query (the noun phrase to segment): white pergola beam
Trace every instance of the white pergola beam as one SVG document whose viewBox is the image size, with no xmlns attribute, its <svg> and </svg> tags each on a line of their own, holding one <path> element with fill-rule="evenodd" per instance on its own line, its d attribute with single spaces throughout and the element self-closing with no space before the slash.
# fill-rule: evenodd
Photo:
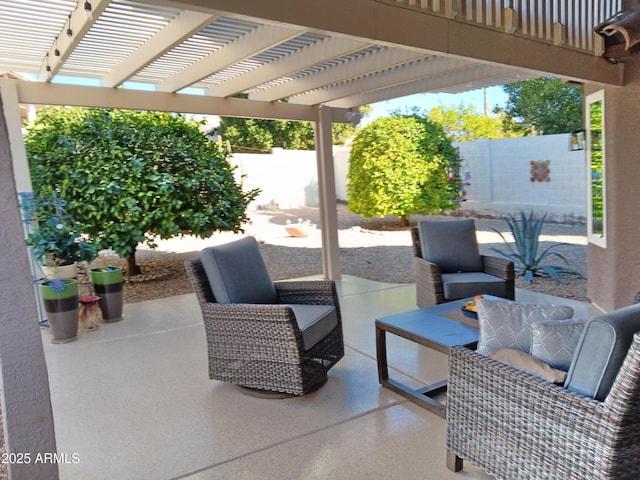
<svg viewBox="0 0 640 480">
<path fill-rule="evenodd" d="M 276 0 L 268 2 L 261 0 L 161 0 L 165 3 L 203 11 L 216 11 L 245 18 L 259 18 L 263 21 L 294 25 L 331 35 L 341 35 L 381 45 L 400 46 L 422 50 L 427 54 L 444 54 L 490 64 L 501 64 L 541 72 L 575 80 L 619 86 L 624 85 L 624 69 L 622 64 L 611 66 L 604 58 L 596 56 L 589 52 L 581 52 L 566 48 L 560 48 L 546 42 L 483 27 L 456 18 L 455 5 L 459 3 L 448 0 L 439 2 L 444 6 L 444 16 L 410 8 L 400 8 L 394 4 L 369 0 Z"/>
<path fill-rule="evenodd" d="M 488 65 L 475 65 L 452 72 L 448 72 L 442 75 L 413 82 L 407 83 L 369 92 L 365 92 L 348 97 L 341 98 L 331 102 L 327 102 L 327 105 L 335 107 L 350 108 L 361 105 L 383 101 L 389 98 L 395 98 L 442 89 L 452 86 L 454 82 L 466 84 L 481 80 L 510 74 L 515 76 L 518 72 L 509 67 L 495 67 Z M 469 90 L 474 89 L 470 85 Z"/>
<path fill-rule="evenodd" d="M 446 57 L 430 57 L 425 59 L 399 66 L 393 69 L 380 72 L 358 79 L 296 96 L 289 99 L 289 103 L 311 105 L 325 103 L 344 97 L 356 95 L 362 92 L 367 92 L 412 82 L 462 68 L 471 64 L 467 61 Z"/>
<path fill-rule="evenodd" d="M 241 61 L 254 56 L 279 44 L 304 33 L 300 30 L 266 25 L 262 25 L 231 43 L 215 51 L 157 85 L 157 91 L 166 92 L 176 92 L 201 80 L 214 73 L 225 69 Z"/>
<path fill-rule="evenodd" d="M 102 86 L 115 87 L 119 85 L 192 35 L 217 19 L 219 17 L 201 13 L 189 11 L 184 11 L 171 22 L 124 60 L 106 76 L 101 81 Z"/>
<path fill-rule="evenodd" d="M 40 81 L 50 82 L 53 77 L 60 69 L 68 57 L 82 40 L 92 26 L 109 4 L 111 0 L 90 0 L 91 10 L 89 11 L 84 10 L 84 2 L 80 1 L 63 26 L 56 40 L 47 53 L 40 68 L 38 79 Z M 71 37 L 66 33 L 71 31 Z"/>
<path fill-rule="evenodd" d="M 265 89 L 250 95 L 250 99 L 269 101 L 273 101 L 283 98 L 287 98 L 301 93 L 344 81 L 408 62 L 420 59 L 426 55 L 420 52 L 383 47 L 381 50 L 367 54 L 364 58 L 360 58 L 355 61 L 350 61 L 324 70 L 314 74 Z"/>
<path fill-rule="evenodd" d="M 300 71 L 313 66 L 363 49 L 370 45 L 364 42 L 341 38 L 329 37 L 315 43 L 267 64 L 207 89 L 207 95 L 226 97 L 242 92 L 251 88 Z"/>
<path fill-rule="evenodd" d="M 27 104 L 62 105 L 92 107 L 130 109 L 216 115 L 251 118 L 304 121 L 317 121 L 317 107 L 284 103 L 264 102 L 233 98 L 220 98 L 195 95 L 145 91 L 129 89 L 56 84 L 0 79 L 0 85 L 4 82 L 16 82 L 19 102 Z M 333 123 L 349 123 L 345 115 L 350 109 L 332 108 L 325 111 Z"/>
</svg>

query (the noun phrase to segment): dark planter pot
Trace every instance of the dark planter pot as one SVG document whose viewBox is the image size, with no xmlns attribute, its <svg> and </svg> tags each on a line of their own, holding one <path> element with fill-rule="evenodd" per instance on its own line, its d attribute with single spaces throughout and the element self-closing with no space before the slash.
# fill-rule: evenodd
<svg viewBox="0 0 640 480">
<path fill-rule="evenodd" d="M 49 324 L 53 336 L 52 343 L 66 343 L 75 340 L 78 334 L 78 284 L 76 279 L 53 279 L 45 282 L 39 286 L 41 297 L 43 301 Z"/>
<path fill-rule="evenodd" d="M 106 268 L 98 268 L 92 269 L 90 273 L 91 279 L 95 292 L 100 298 L 99 303 L 102 314 L 103 321 L 107 323 L 117 322 L 123 318 L 123 273 L 121 268 L 117 267 L 108 267 Z"/>
</svg>

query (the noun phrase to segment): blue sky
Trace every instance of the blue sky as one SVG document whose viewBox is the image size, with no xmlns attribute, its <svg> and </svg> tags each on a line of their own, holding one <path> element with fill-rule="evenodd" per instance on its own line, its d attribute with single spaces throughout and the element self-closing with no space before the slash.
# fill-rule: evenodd
<svg viewBox="0 0 640 480">
<path fill-rule="evenodd" d="M 393 111 L 407 107 L 411 108 L 415 106 L 423 110 L 429 110 L 440 105 L 451 107 L 455 107 L 463 103 L 465 106 L 474 105 L 478 113 L 484 112 L 484 89 L 479 89 L 458 94 L 436 93 L 427 93 L 408 96 L 382 102 L 371 104 L 372 112 L 362 120 L 362 127 L 376 118 L 390 115 Z M 502 107 L 506 104 L 508 96 L 503 90 L 501 86 L 487 88 L 487 97 L 489 110 L 493 109 L 496 104 Z"/>
</svg>

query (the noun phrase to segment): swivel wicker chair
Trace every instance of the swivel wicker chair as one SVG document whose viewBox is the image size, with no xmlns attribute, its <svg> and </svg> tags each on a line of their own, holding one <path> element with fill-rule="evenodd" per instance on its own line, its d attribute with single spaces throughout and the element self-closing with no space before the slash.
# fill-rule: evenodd
<svg viewBox="0 0 640 480">
<path fill-rule="evenodd" d="M 479 254 L 474 219 L 445 221 L 422 221 L 411 230 L 414 253 L 414 262 L 417 302 L 418 307 L 422 308 L 481 294 L 488 294 L 513 300 L 515 296 L 515 271 L 513 262 L 506 259 Z"/>
<path fill-rule="evenodd" d="M 341 314 L 335 284 L 329 280 L 271 282 L 254 237 L 247 237 L 234 242 L 204 249 L 198 259 L 186 260 L 185 265 L 202 311 L 207 339 L 210 378 L 241 386 L 245 393 L 263 396 L 305 395 L 317 389 L 327 381 L 327 372 L 344 354 Z"/>
</svg>

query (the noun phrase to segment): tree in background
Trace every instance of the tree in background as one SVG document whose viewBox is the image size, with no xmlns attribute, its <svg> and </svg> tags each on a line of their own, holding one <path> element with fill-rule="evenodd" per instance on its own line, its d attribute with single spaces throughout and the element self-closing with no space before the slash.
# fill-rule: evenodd
<svg viewBox="0 0 640 480">
<path fill-rule="evenodd" d="M 430 110 L 425 114 L 429 119 L 441 125 L 444 129 L 450 141 L 455 142 L 459 141 L 463 142 L 486 138 L 493 139 L 506 138 L 516 136 L 522 136 L 512 131 L 505 131 L 502 119 L 498 116 L 489 116 L 477 112 L 474 105 L 465 106 L 462 102 L 458 107 L 448 107 L 441 105 Z"/>
<path fill-rule="evenodd" d="M 583 129 L 583 92 L 580 87 L 568 85 L 556 78 L 550 77 L 544 77 L 535 79 L 517 82 L 503 86 L 503 90 L 509 95 L 506 108 L 495 107 L 494 112 L 504 115 L 504 130 L 513 130 L 528 135 L 566 133 L 576 130 Z"/>
<path fill-rule="evenodd" d="M 243 192 L 234 177 L 233 168 L 227 160 L 228 154 L 206 137 L 199 127 L 200 123 L 169 113 L 83 108 L 54 108 L 40 111 L 37 119 L 29 125 L 25 140 L 34 190 L 38 196 L 49 196 L 55 192 L 58 198 L 65 200 L 67 212 L 87 226 L 82 230 L 103 248 L 111 248 L 128 261 L 128 276 L 140 273 L 135 257 L 137 244 L 143 243 L 153 248 L 155 238 L 165 239 L 184 234 L 192 234 L 206 239 L 216 231 L 239 231 L 247 219 L 246 207 L 259 191 Z"/>
<path fill-rule="evenodd" d="M 312 122 L 287 121 L 277 120 L 253 119 L 230 117 L 221 117 L 221 124 L 212 132 L 219 135 L 222 140 L 229 143 L 234 153 L 267 153 L 273 148 L 281 148 L 291 150 L 315 150 L 314 126 Z M 343 145 L 357 133 L 359 127 L 348 124 L 332 124 L 333 145 Z M 368 105 L 359 108 L 360 113 L 368 113 L 371 109 Z"/>
<path fill-rule="evenodd" d="M 417 115 L 394 115 L 374 120 L 360 131 L 353 142 L 350 157 L 347 189 L 349 210 L 368 218 L 393 215 L 401 218 L 404 225 L 408 225 L 408 217 L 412 214 L 436 213 L 457 208 L 461 183 L 459 175 L 460 157 L 440 125 Z"/>
</svg>

